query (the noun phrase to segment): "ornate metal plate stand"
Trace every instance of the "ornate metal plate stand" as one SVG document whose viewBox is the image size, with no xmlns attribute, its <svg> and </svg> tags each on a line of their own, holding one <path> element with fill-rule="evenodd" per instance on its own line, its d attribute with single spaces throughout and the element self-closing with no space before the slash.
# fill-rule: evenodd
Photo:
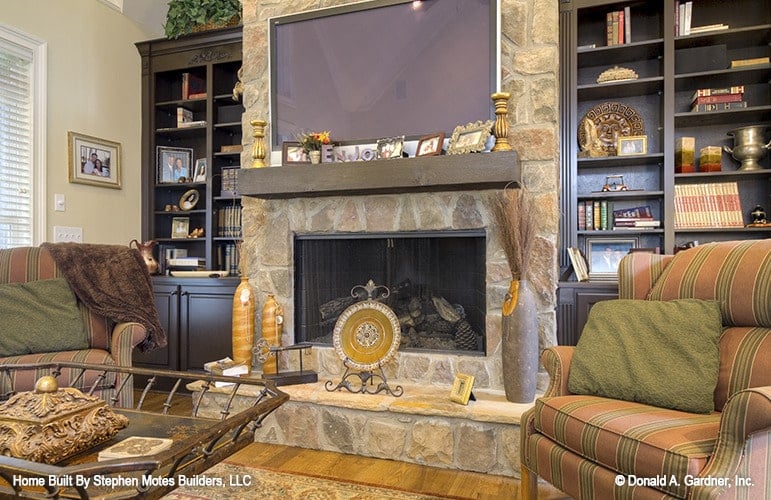
<svg viewBox="0 0 771 500">
<path fill-rule="evenodd" d="M 374 394 L 382 392 L 398 397 L 403 394 L 403 388 L 399 385 L 392 389 L 389 385 L 382 367 L 396 355 L 400 344 L 401 332 L 398 319 L 393 311 L 386 305 L 375 300 L 375 295 L 380 289 L 382 299 L 391 295 L 387 287 L 375 285 L 370 279 L 366 285 L 356 285 L 351 291 L 352 296 L 357 297 L 357 289 L 367 292 L 367 299 L 349 306 L 338 318 L 333 333 L 333 343 L 335 350 L 343 361 L 346 370 L 341 381 L 336 385 L 331 381 L 326 381 L 325 388 L 331 392 L 343 388 L 353 393 L 363 393 Z"/>
</svg>

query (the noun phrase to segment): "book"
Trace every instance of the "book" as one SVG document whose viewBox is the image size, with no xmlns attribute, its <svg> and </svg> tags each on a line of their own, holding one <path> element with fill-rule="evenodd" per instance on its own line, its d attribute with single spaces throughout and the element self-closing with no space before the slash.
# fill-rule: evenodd
<svg viewBox="0 0 771 500">
<path fill-rule="evenodd" d="M 204 120 L 199 120 L 197 121 L 190 121 L 179 123 L 178 124 L 178 128 L 188 128 L 205 127 L 207 122 Z"/>
<path fill-rule="evenodd" d="M 611 39 L 609 45 L 618 45 L 619 21 L 619 12 L 614 10 L 611 14 L 612 18 Z"/>
<path fill-rule="evenodd" d="M 606 15 L 606 45 L 610 46 L 615 45 L 615 41 L 613 37 L 613 25 L 614 27 L 613 13 L 609 11 Z"/>
<path fill-rule="evenodd" d="M 625 22 L 624 26 L 625 30 L 624 37 L 627 44 L 632 42 L 631 29 L 631 16 L 630 7 L 626 6 L 624 9 L 624 16 Z"/>
<path fill-rule="evenodd" d="M 712 227 L 718 228 L 735 227 L 743 227 L 744 223 L 738 191 L 738 184 L 734 182 L 726 182 L 722 183 L 690 184 L 675 184 L 675 212 L 674 225 L 676 229 Z"/>
<path fill-rule="evenodd" d="M 682 136 L 676 139 L 675 144 L 675 173 L 688 173 L 695 172 L 695 137 Z"/>
<path fill-rule="evenodd" d="M 242 152 L 243 150 L 243 145 L 239 144 L 234 144 L 236 145 L 222 145 L 220 149 L 220 152 L 225 153 L 238 152 Z"/>
<path fill-rule="evenodd" d="M 694 93 L 691 99 L 691 103 L 699 97 L 729 94 L 742 94 L 746 91 L 744 85 L 739 85 L 737 86 L 724 87 L 714 88 L 707 88 L 697 89 Z"/>
<path fill-rule="evenodd" d="M 727 94 L 720 94 L 707 96 L 703 96 L 697 97 L 692 101 L 692 105 L 697 104 L 710 104 L 717 103 L 734 102 L 738 102 L 743 100 L 743 93 L 731 93 Z"/>
<path fill-rule="evenodd" d="M 580 200 L 577 204 L 577 221 L 578 227 L 576 228 L 580 231 L 586 229 L 586 223 L 585 202 Z"/>
<path fill-rule="evenodd" d="M 682 24 L 682 31 L 684 36 L 690 35 L 692 15 L 692 10 L 693 2 L 690 0 L 685 3 L 684 14 L 684 18 Z"/>
<path fill-rule="evenodd" d="M 740 59 L 731 61 L 730 68 L 734 68 L 750 66 L 768 64 L 771 60 L 769 57 L 756 57 L 758 58 Z"/>
<path fill-rule="evenodd" d="M 653 218 L 651 207 L 647 205 L 635 207 L 622 209 L 617 209 L 612 211 L 614 221 L 625 218 Z"/>
<path fill-rule="evenodd" d="M 691 107 L 691 112 L 719 111 L 721 111 L 747 108 L 747 101 L 740 101 L 738 102 L 717 103 L 707 104 L 696 104 Z"/>
<path fill-rule="evenodd" d="M 580 251 L 580 250 L 574 247 L 568 247 L 568 254 L 575 274 L 578 281 L 588 281 L 589 278 L 588 273 L 588 267 L 586 261 Z"/>
<path fill-rule="evenodd" d="M 680 4 L 679 0 L 675 0 L 674 5 L 674 36 L 676 37 L 680 35 Z"/>
<path fill-rule="evenodd" d="M 699 34 L 728 29 L 730 27 L 725 24 L 711 24 L 709 25 L 705 25 L 693 27 L 690 28 L 690 34 Z"/>
<path fill-rule="evenodd" d="M 193 122 L 193 112 L 187 108 L 181 107 L 177 107 L 177 126 L 180 127 L 182 123 Z"/>
<path fill-rule="evenodd" d="M 195 99 L 192 95 L 201 94 L 205 96 L 206 90 L 206 83 L 204 79 L 190 72 L 184 72 L 182 75 L 182 100 Z"/>
<path fill-rule="evenodd" d="M 207 94 L 205 92 L 201 93 L 193 93 L 189 94 L 188 99 L 189 100 L 201 100 L 206 98 Z"/>
<path fill-rule="evenodd" d="M 99 452 L 97 456 L 97 461 L 103 461 L 115 459 L 138 457 L 144 457 L 154 455 L 171 447 L 174 439 L 150 437 L 131 436 Z"/>
<path fill-rule="evenodd" d="M 625 26 L 625 18 L 624 11 L 622 10 L 617 13 L 618 19 L 617 36 L 616 40 L 618 44 L 624 44 Z"/>
</svg>

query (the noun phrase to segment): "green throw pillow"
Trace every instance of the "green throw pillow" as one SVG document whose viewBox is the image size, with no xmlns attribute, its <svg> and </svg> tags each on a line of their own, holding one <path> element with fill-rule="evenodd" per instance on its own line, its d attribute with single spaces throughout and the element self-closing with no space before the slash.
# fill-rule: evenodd
<svg viewBox="0 0 771 500">
<path fill-rule="evenodd" d="M 0 284 L 0 351 L 0 357 L 34 353 L 87 349 L 89 345 L 82 317 L 73 292 L 64 278 L 18 283 Z"/>
<path fill-rule="evenodd" d="M 696 413 L 709 413 L 714 410 L 714 391 L 717 383 L 719 366 L 719 339 L 722 329 L 720 310 L 717 302 L 693 299 L 668 301 L 616 300 L 598 302 L 592 308 L 574 353 L 569 371 L 568 388 L 571 393 L 596 395 Z"/>
</svg>

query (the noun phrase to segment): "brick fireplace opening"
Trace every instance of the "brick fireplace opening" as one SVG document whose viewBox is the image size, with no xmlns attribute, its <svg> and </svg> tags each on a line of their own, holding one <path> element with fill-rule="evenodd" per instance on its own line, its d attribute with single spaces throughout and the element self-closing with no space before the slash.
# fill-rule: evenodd
<svg viewBox="0 0 771 500">
<path fill-rule="evenodd" d="M 331 346 L 334 327 L 339 316 L 349 305 L 367 298 L 362 288 L 352 295 L 354 287 L 371 281 L 390 290 L 388 297 L 375 297 L 394 310 L 402 328 L 400 351 L 437 351 L 464 354 L 485 354 L 486 278 L 486 235 L 484 230 L 420 231 L 374 233 L 294 234 L 294 267 L 295 341 Z"/>
</svg>

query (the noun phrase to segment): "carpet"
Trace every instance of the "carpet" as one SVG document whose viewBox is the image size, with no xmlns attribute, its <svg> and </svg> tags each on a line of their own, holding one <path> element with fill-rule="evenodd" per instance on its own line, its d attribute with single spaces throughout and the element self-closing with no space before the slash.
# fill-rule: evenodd
<svg viewBox="0 0 771 500">
<path fill-rule="evenodd" d="M 347 482 L 249 467 L 222 462 L 198 476 L 187 478 L 190 482 L 199 484 L 183 485 L 162 498 L 170 500 L 217 500 L 230 499 L 234 500 L 273 499 L 344 500 L 371 500 L 375 499 L 414 500 L 422 500 L 446 498 L 420 494 L 364 484 Z M 206 481 L 216 483 L 209 486 L 205 485 Z"/>
</svg>

